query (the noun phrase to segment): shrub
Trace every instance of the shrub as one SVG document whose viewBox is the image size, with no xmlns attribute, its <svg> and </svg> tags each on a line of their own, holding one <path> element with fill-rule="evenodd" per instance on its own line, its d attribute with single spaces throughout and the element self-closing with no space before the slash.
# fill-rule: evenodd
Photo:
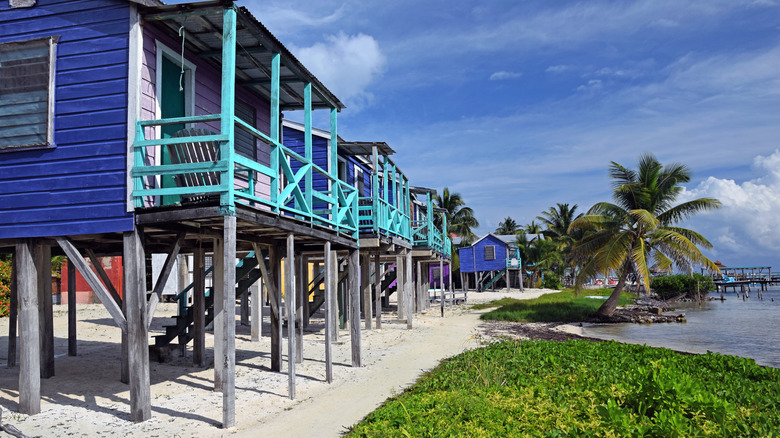
<svg viewBox="0 0 780 438">
<path fill-rule="evenodd" d="M 11 274 L 11 262 L 2 260 L 0 260 L 0 317 L 8 316 L 10 312 L 10 296 Z"/>
<path fill-rule="evenodd" d="M 714 284 L 711 278 L 703 275 L 695 273 L 691 275 L 685 274 L 670 275 L 651 279 L 651 287 L 656 294 L 665 299 L 680 295 L 686 293 L 691 294 L 695 294 L 697 290 L 697 283 L 699 288 L 699 292 L 704 293 L 714 289 Z"/>
<path fill-rule="evenodd" d="M 564 286 L 560 280 L 560 277 L 551 271 L 544 271 L 543 288 L 551 289 L 562 290 Z"/>
</svg>

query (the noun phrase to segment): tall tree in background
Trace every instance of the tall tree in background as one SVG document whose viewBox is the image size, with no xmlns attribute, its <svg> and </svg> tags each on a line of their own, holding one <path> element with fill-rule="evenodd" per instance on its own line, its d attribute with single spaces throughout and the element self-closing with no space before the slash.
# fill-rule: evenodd
<svg viewBox="0 0 780 438">
<path fill-rule="evenodd" d="M 473 241 L 476 236 L 471 229 L 478 227 L 479 223 L 475 217 L 472 209 L 466 205 L 460 194 L 456 193 L 452 193 L 445 186 L 440 197 L 438 194 L 434 195 L 434 202 L 436 207 L 443 209 L 446 216 L 448 227 L 447 233 L 454 234 L 463 238 L 465 242 Z"/>
<path fill-rule="evenodd" d="M 578 261 L 572 255 L 572 248 L 575 242 L 579 240 L 583 237 L 583 231 L 579 229 L 570 230 L 571 223 L 576 219 L 582 216 L 582 213 L 578 214 L 576 212 L 578 205 L 576 204 L 570 207 L 568 203 L 557 203 L 555 207 L 551 207 L 536 218 L 546 229 L 541 233 L 554 242 L 561 256 L 561 258 L 570 269 L 570 280 L 576 272 Z M 560 269 L 560 274 L 564 275 L 564 269 Z"/>
<path fill-rule="evenodd" d="M 533 221 L 531 223 L 527 224 L 524 228 L 524 232 L 527 234 L 531 234 L 535 235 L 543 233 L 542 232 L 542 227 L 538 224 Z"/>
<path fill-rule="evenodd" d="M 613 198 L 615 203 L 603 202 L 595 204 L 586 214 L 573 221 L 569 230 L 591 231 L 573 246 L 573 254 L 585 262 L 576 280 L 575 289 L 579 290 L 584 282 L 598 274 L 607 275 L 613 271 L 618 273 L 619 280 L 613 292 L 597 312 L 602 316 L 610 316 L 614 313 L 619 297 L 629 274 L 635 271 L 649 291 L 650 270 L 648 260 L 652 260 L 663 270 L 675 264 L 679 267 L 689 268 L 691 264 L 701 265 L 712 271 L 718 271 L 718 267 L 700 252 L 697 246 L 708 248 L 713 247 L 703 236 L 689 229 L 674 226 L 679 222 L 699 212 L 717 208 L 722 204 L 715 198 L 701 198 L 675 205 L 675 201 L 682 190 L 680 184 L 689 182 L 691 178 L 689 169 L 685 165 L 675 163 L 664 166 L 651 154 L 642 154 L 639 159 L 637 170 L 628 169 L 612 161 L 608 171 L 614 189 Z"/>
<path fill-rule="evenodd" d="M 496 229 L 495 233 L 499 235 L 512 235 L 517 233 L 521 228 L 511 217 L 506 217 L 503 221 L 499 223 L 499 227 Z"/>
</svg>

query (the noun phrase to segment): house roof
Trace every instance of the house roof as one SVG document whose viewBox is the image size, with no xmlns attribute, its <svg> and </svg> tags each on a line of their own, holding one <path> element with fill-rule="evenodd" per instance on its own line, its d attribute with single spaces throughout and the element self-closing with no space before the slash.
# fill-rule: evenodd
<svg viewBox="0 0 780 438">
<path fill-rule="evenodd" d="M 304 108 L 304 88 L 306 83 L 312 83 L 312 109 L 334 108 L 341 109 L 345 108 L 344 104 L 329 90 L 259 21 L 244 7 L 237 7 L 236 39 L 237 43 L 236 58 L 236 83 L 254 90 L 270 100 L 272 59 L 274 53 L 281 54 L 280 83 L 280 106 L 282 110 L 299 110 Z M 135 0 L 143 19 L 149 23 L 157 23 L 162 31 L 177 41 L 181 41 L 180 28 L 184 31 L 184 52 L 200 56 L 220 71 L 222 62 L 222 46 L 223 10 L 234 5 L 232 1 L 209 1 L 170 5 L 151 0 Z"/>
<path fill-rule="evenodd" d="M 346 154 L 352 156 L 371 156 L 373 147 L 376 147 L 379 155 L 388 156 L 393 154 L 396 152 L 384 142 L 366 142 L 354 141 L 350 142 L 346 141 L 340 141 L 338 145 L 340 151 L 342 151 Z"/>
</svg>

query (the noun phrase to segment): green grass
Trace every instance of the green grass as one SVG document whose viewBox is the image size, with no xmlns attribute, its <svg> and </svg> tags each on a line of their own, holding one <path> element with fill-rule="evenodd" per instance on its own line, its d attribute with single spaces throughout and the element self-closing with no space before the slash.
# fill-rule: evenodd
<svg viewBox="0 0 780 438">
<path fill-rule="evenodd" d="M 710 353 L 703 355 L 680 355 L 669 350 L 607 342 L 569 341 L 565 343 L 546 341 L 505 341 L 467 352 L 446 360 L 403 394 L 390 399 L 356 426 L 348 435 L 352 437 L 483 437 L 506 436 L 559 437 L 603 437 L 644 436 L 665 437 L 780 436 L 780 369 L 758 367 L 752 360 Z"/>
<path fill-rule="evenodd" d="M 578 322 L 590 320 L 604 300 L 588 298 L 586 296 L 609 296 L 613 289 L 606 288 L 585 291 L 575 298 L 573 289 L 566 289 L 560 292 L 543 295 L 538 298 L 530 300 L 521 300 L 506 298 L 481 305 L 476 305 L 472 308 L 487 308 L 501 306 L 480 316 L 482 320 L 495 320 L 519 322 Z M 623 292 L 617 305 L 625 305 L 633 302 L 633 294 Z"/>
</svg>

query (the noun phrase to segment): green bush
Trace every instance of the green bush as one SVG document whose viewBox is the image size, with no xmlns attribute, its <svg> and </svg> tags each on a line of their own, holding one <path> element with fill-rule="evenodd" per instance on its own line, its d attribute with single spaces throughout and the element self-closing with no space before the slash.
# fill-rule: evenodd
<svg viewBox="0 0 780 438">
<path fill-rule="evenodd" d="M 0 260 L 0 317 L 8 316 L 10 312 L 10 295 L 11 273 L 11 262 Z"/>
<path fill-rule="evenodd" d="M 560 280 L 560 277 L 551 271 L 545 271 L 544 274 L 543 284 L 542 284 L 544 288 L 551 289 L 561 290 L 564 286 Z"/>
<path fill-rule="evenodd" d="M 673 437 L 701 436 L 705 437 L 742 436 L 768 437 L 780 435 L 780 370 L 756 365 L 753 360 L 714 353 L 698 355 L 681 355 L 670 350 L 610 342 L 596 343 L 584 341 L 557 342 L 512 340 L 469 351 L 444 361 L 404 393 L 388 400 L 353 429 L 348 436 L 363 437 L 387 436 L 410 437 L 443 436 L 491 437 L 496 436 L 621 437 L 626 436 Z"/>
<path fill-rule="evenodd" d="M 699 293 L 705 293 L 714 289 L 714 284 L 711 278 L 703 275 L 695 273 L 691 275 L 685 274 L 670 275 L 661 277 L 656 277 L 651 279 L 651 287 L 656 294 L 665 299 L 677 296 L 686 293 L 691 294 L 695 294 L 697 290 L 697 283 L 699 288 Z"/>
</svg>

